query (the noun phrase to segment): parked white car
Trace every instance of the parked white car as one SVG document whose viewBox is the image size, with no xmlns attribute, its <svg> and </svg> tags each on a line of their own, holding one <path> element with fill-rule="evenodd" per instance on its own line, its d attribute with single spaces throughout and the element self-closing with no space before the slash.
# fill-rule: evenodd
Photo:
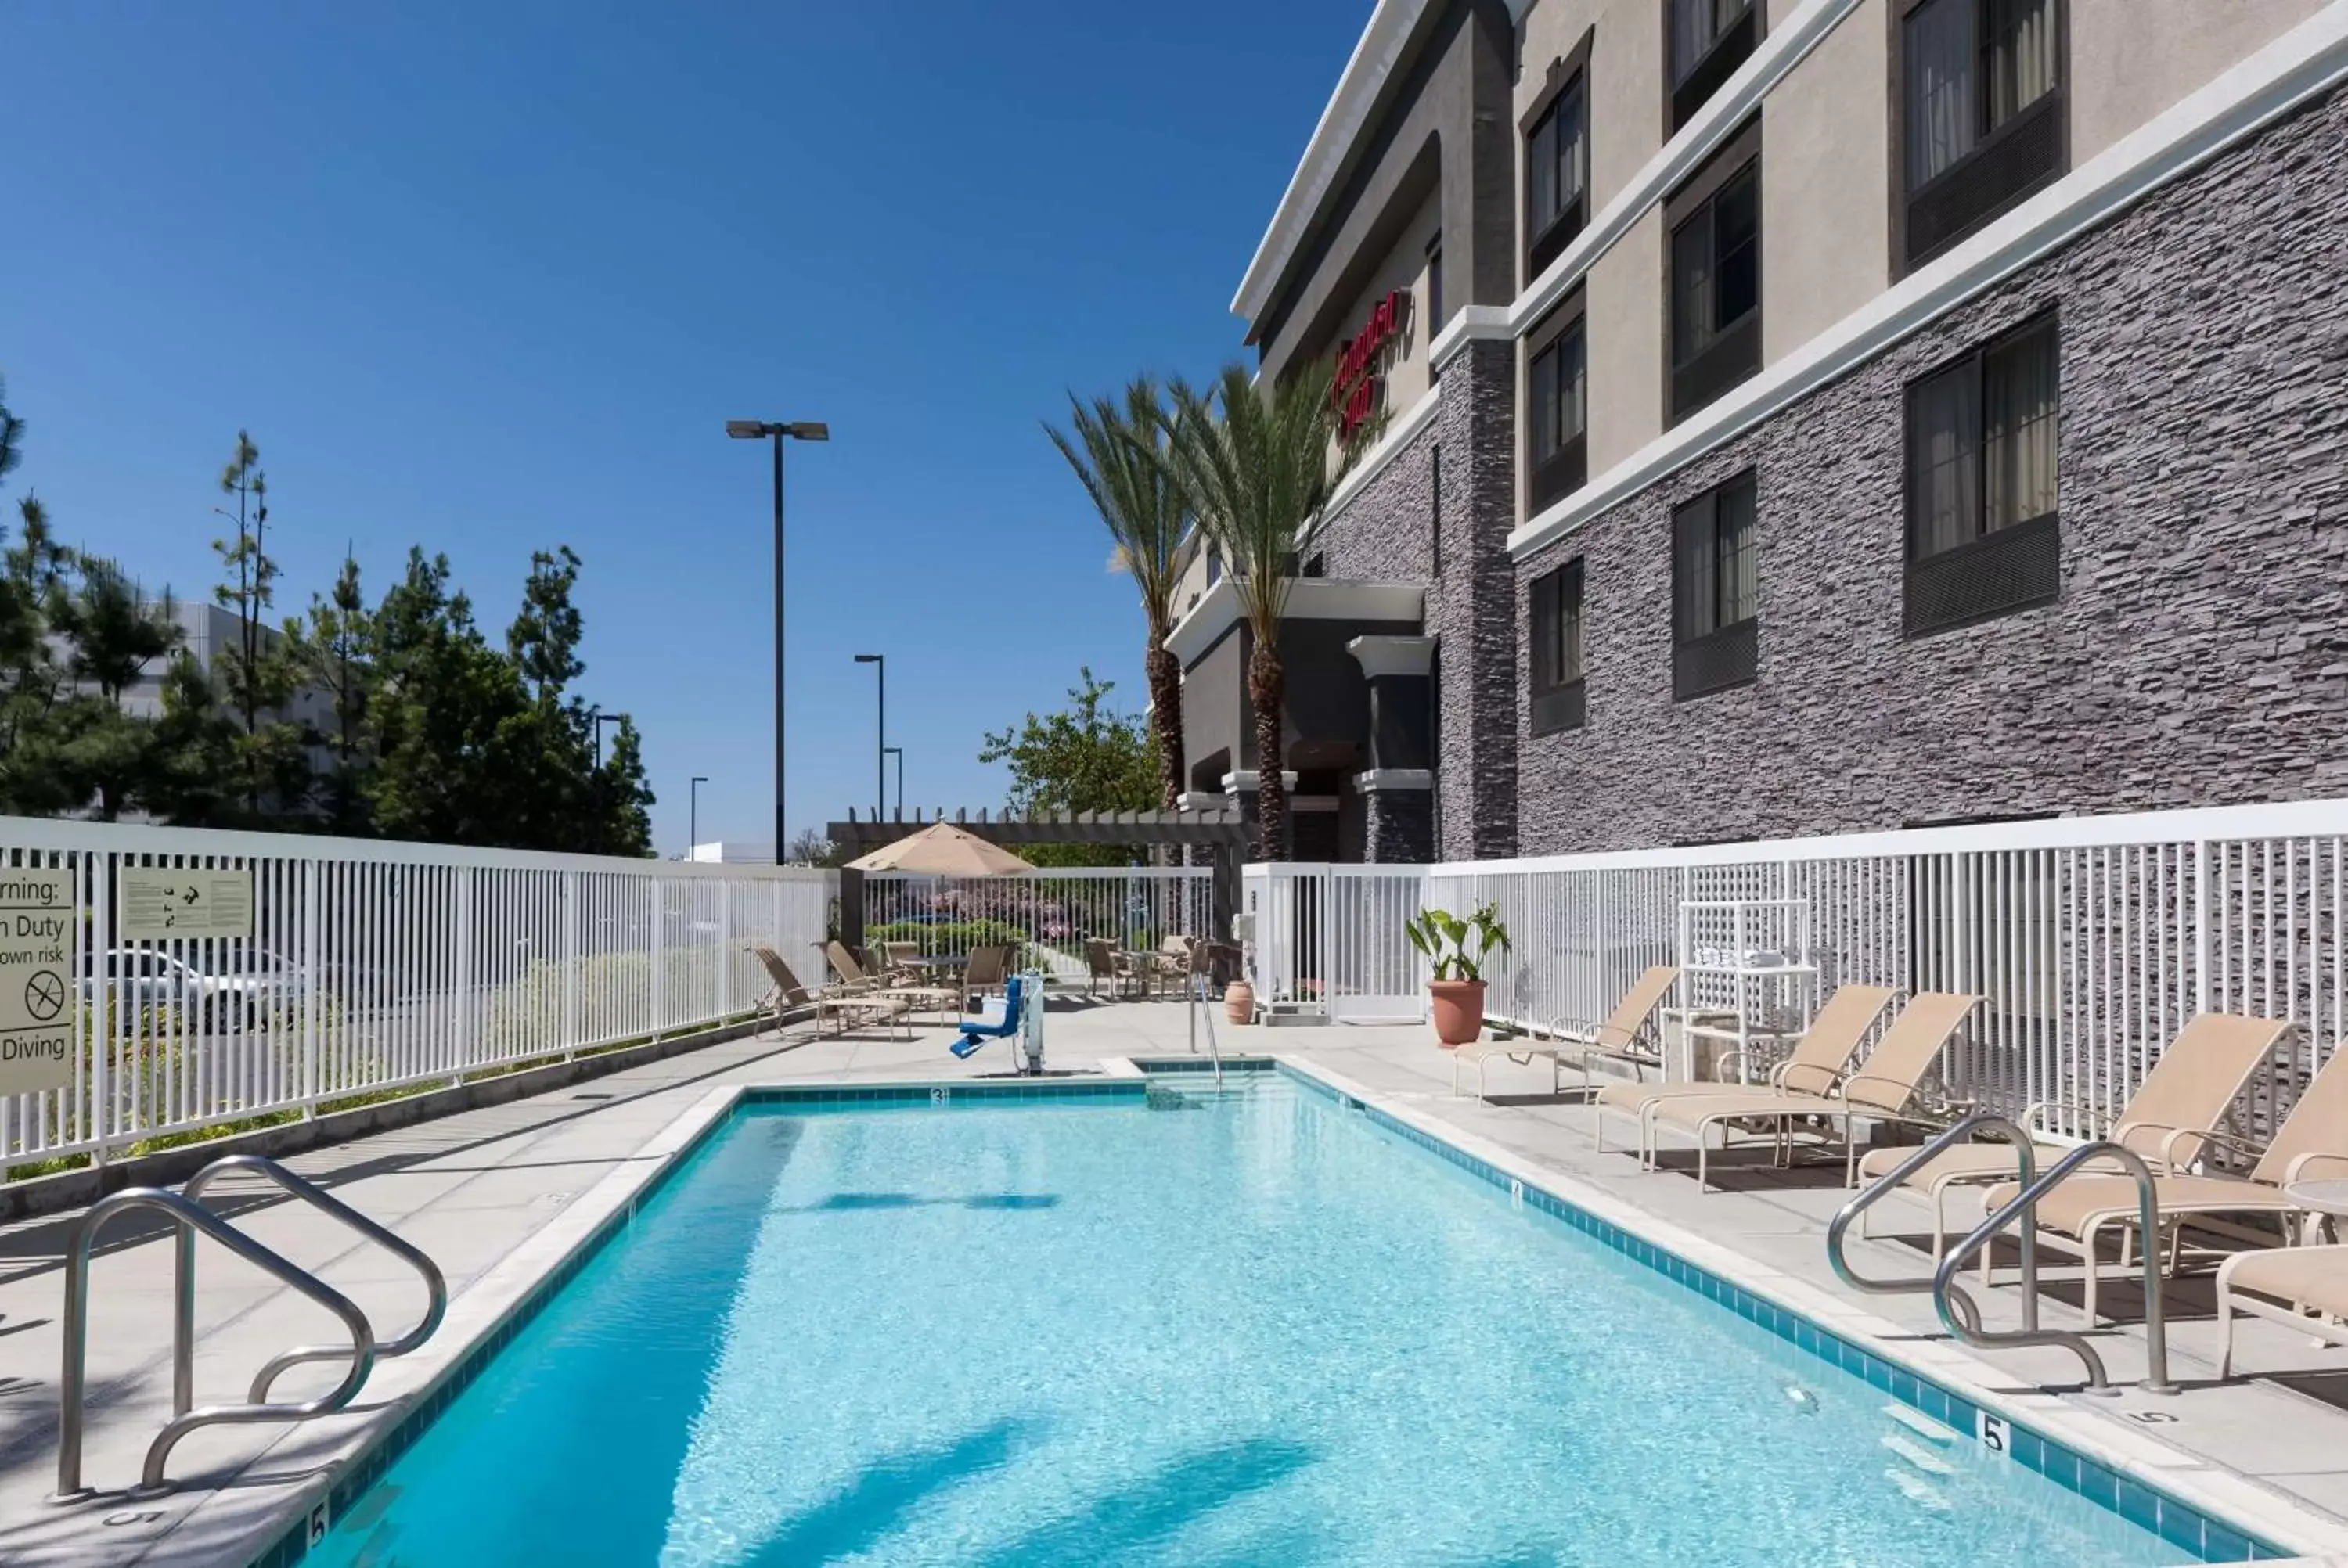
<svg viewBox="0 0 2348 1568">
<path fill-rule="evenodd" d="M 84 980 L 86 998 L 102 983 L 115 1005 L 186 1009 L 201 1024 L 221 1028 L 243 1028 L 266 1017 L 271 1011 L 297 1003 L 304 992 L 300 968 L 264 948 L 233 948 L 208 967 L 192 959 L 151 948 L 117 948 L 102 955 L 99 980 Z"/>
</svg>

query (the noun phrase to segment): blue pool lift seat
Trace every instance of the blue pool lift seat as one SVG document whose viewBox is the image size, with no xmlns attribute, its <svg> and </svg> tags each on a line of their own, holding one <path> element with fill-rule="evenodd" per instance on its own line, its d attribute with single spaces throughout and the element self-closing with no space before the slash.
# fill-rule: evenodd
<svg viewBox="0 0 2348 1568">
<path fill-rule="evenodd" d="M 988 1040 L 1015 1035 L 1019 1030 L 1025 993 L 1025 977 L 1014 975 L 1006 979 L 1004 1017 L 999 1024 L 973 1021 L 963 1023 L 961 1038 L 949 1046 L 956 1059 L 967 1059 L 985 1045 Z"/>
</svg>

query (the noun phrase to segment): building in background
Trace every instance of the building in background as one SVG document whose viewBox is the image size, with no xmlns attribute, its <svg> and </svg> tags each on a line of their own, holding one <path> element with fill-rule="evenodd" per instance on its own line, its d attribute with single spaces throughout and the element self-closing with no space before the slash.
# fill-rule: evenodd
<svg viewBox="0 0 2348 1568">
<path fill-rule="evenodd" d="M 1306 551 L 1288 666 L 1300 858 L 1463 858 L 1891 827 L 1916 823 L 2338 794 L 2348 783 L 2348 4 L 2327 0 L 1381 0 L 1232 302 L 1266 375 L 1334 357 L 1348 415 L 1385 422 Z M 1194 792 L 1244 794 L 1253 781 L 1241 632 L 1200 559 L 1179 630 Z"/>
</svg>

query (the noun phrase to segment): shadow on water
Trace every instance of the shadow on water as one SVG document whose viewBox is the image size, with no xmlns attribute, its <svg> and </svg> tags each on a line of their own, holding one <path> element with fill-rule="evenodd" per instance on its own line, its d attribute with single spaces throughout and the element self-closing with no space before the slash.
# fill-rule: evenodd
<svg viewBox="0 0 2348 1568">
<path fill-rule="evenodd" d="M 922 1500 L 968 1479 L 1003 1466 L 1030 1423 L 1005 1419 L 979 1429 L 945 1446 L 904 1451 L 880 1460 L 833 1497 L 795 1519 L 785 1521 L 773 1537 L 744 1561 L 751 1568 L 782 1568 L 826 1562 L 866 1551 L 897 1528 Z"/>
<path fill-rule="evenodd" d="M 837 1193 L 817 1204 L 777 1207 L 772 1213 L 795 1214 L 905 1209 L 932 1206 L 958 1206 L 973 1210 L 1034 1210 L 1056 1207 L 1061 1201 L 1057 1194 L 994 1194 L 952 1197 L 927 1197 L 901 1193 Z"/>
<path fill-rule="evenodd" d="M 1123 1554 L 1162 1541 L 1234 1500 L 1280 1482 L 1313 1461 L 1314 1452 L 1302 1442 L 1264 1438 L 1211 1447 L 1170 1461 L 1128 1485 L 1098 1497 L 978 1560 L 992 1568 L 1074 1568 L 1120 1560 Z"/>
</svg>

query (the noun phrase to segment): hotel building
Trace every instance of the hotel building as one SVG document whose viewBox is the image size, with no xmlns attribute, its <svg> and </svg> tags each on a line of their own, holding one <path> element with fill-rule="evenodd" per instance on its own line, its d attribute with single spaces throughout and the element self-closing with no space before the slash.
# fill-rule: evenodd
<svg viewBox="0 0 2348 1568">
<path fill-rule="evenodd" d="M 1284 642 L 1296 859 L 1465 859 L 2341 794 L 2348 787 L 2348 0 L 1379 0 L 1232 301 L 1265 378 L 1335 358 L 1344 410 L 1378 431 L 1305 549 Z M 1200 558 L 1172 645 L 1184 664 L 1187 759 L 1196 796 L 1245 795 L 1257 777 L 1244 677 L 1247 634 L 1212 558 Z"/>
</svg>

